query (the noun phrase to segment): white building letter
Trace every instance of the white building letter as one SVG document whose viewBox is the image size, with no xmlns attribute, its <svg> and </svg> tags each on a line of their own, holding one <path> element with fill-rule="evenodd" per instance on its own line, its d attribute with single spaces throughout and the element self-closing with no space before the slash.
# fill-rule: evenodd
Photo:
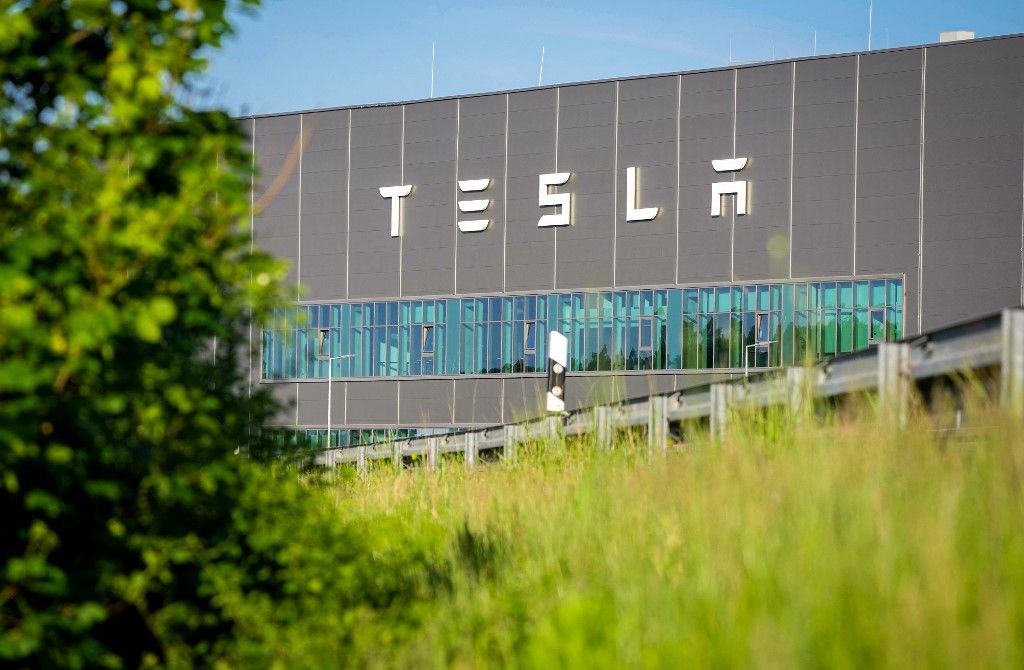
<svg viewBox="0 0 1024 670">
<path fill-rule="evenodd" d="M 656 207 L 638 208 L 638 168 L 629 166 L 626 170 L 626 221 L 629 222 L 653 220 L 658 215 L 660 208 Z"/>
<path fill-rule="evenodd" d="M 721 216 L 721 200 L 723 196 L 730 194 L 736 194 L 736 215 L 747 215 L 748 203 L 748 181 L 731 181 L 729 182 L 716 182 L 712 184 L 711 217 Z M 712 160 L 713 169 L 717 172 L 735 172 L 743 169 L 747 165 L 748 159 L 747 157 L 728 159 Z"/>
<path fill-rule="evenodd" d="M 560 173 L 545 174 L 539 175 L 539 206 L 560 206 L 560 212 L 556 214 L 549 214 L 541 216 L 538 222 L 538 227 L 559 226 L 568 226 L 571 222 L 571 193 L 550 194 L 547 187 L 564 184 L 571 178 L 572 172 Z"/>
<path fill-rule="evenodd" d="M 401 210 L 400 199 L 409 195 L 413 189 L 413 185 L 397 185 L 399 186 L 380 187 L 379 191 L 382 197 L 391 199 L 391 237 L 399 237 L 401 234 Z"/>
<path fill-rule="evenodd" d="M 459 190 L 464 193 L 472 193 L 484 191 L 490 187 L 491 179 L 485 178 L 483 179 L 459 180 L 458 185 Z M 458 208 L 460 212 L 465 213 L 483 212 L 489 208 L 491 200 L 487 199 L 480 199 L 476 200 L 458 201 Z M 458 220 L 458 228 L 460 232 L 479 232 L 485 230 L 489 225 L 491 219 L 485 218 L 484 219 L 464 220 Z"/>
</svg>

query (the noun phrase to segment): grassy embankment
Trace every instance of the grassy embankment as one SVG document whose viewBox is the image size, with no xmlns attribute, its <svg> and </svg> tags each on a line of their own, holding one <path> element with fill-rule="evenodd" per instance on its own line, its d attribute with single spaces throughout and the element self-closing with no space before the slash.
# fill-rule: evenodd
<svg viewBox="0 0 1024 670">
<path fill-rule="evenodd" d="M 969 408 L 967 429 L 944 434 L 918 414 L 903 431 L 864 403 L 859 410 L 817 418 L 779 415 L 742 418 L 722 443 L 703 438 L 650 460 L 642 436 L 623 434 L 614 452 L 600 453 L 587 442 L 531 445 L 515 464 L 492 464 L 467 472 L 459 461 L 446 463 L 438 472 L 378 470 L 363 480 L 344 475 L 324 483 L 322 502 L 356 525 L 395 524 L 437 549 L 436 559 L 449 566 L 444 587 L 424 596 L 413 629 L 390 634 L 366 628 L 375 642 L 352 653 L 372 664 L 415 666 L 645 667 L 728 666 L 1023 666 L 1024 654 L 1024 433 L 1020 424 L 983 403 Z"/>
</svg>

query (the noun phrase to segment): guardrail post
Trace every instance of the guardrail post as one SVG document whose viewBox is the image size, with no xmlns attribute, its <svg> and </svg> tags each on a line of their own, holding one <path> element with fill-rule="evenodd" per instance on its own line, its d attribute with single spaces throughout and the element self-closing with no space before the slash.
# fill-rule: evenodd
<svg viewBox="0 0 1024 670">
<path fill-rule="evenodd" d="M 367 445 L 359 445 L 357 448 L 357 472 L 364 475 L 367 471 Z"/>
<path fill-rule="evenodd" d="M 911 385 L 910 356 L 910 346 L 904 343 L 884 342 L 878 345 L 878 381 L 879 401 L 881 409 L 901 427 L 907 423 Z"/>
<path fill-rule="evenodd" d="M 647 429 L 649 453 L 662 452 L 667 451 L 668 433 L 668 398 L 664 396 L 649 396 L 648 401 L 648 416 Z"/>
<path fill-rule="evenodd" d="M 720 438 L 726 435 L 735 388 L 732 384 L 724 383 L 719 383 L 710 385 L 710 427 L 712 437 Z"/>
<path fill-rule="evenodd" d="M 551 442 L 557 441 L 561 438 L 562 420 L 560 416 L 547 416 L 545 423 L 545 431 L 547 439 Z"/>
<path fill-rule="evenodd" d="M 392 458 L 393 466 L 397 469 L 401 469 L 402 463 L 402 450 L 401 445 L 397 440 L 392 443 Z"/>
<path fill-rule="evenodd" d="M 598 406 L 594 408 L 593 419 L 595 423 L 595 441 L 598 447 L 603 450 L 610 450 L 612 446 L 613 435 L 611 415 L 611 408 L 607 406 Z"/>
<path fill-rule="evenodd" d="M 1024 418 L 1024 310 L 1017 308 L 1002 310 L 1001 324 L 1002 330 L 1001 363 L 1001 403 L 1018 418 Z"/>
<path fill-rule="evenodd" d="M 477 433 L 473 432 L 466 432 L 464 435 L 464 461 L 467 468 L 473 468 L 478 460 Z"/>
<path fill-rule="evenodd" d="M 427 441 L 427 446 L 426 463 L 429 470 L 437 470 L 438 460 L 438 448 L 439 438 L 435 437 L 430 437 Z"/>
<path fill-rule="evenodd" d="M 801 367 L 792 367 L 786 369 L 786 376 L 785 380 L 787 392 L 787 399 L 791 413 L 795 415 L 802 413 L 809 401 L 809 390 L 807 382 L 807 372 L 805 368 Z"/>
<path fill-rule="evenodd" d="M 503 457 L 505 461 L 514 462 L 516 458 L 516 452 L 519 426 L 515 425 L 506 425 L 504 428 L 504 444 Z"/>
</svg>

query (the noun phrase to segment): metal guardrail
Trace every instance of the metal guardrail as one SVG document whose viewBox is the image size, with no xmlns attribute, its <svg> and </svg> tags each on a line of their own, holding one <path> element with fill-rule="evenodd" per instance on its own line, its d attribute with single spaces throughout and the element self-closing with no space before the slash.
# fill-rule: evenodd
<svg viewBox="0 0 1024 670">
<path fill-rule="evenodd" d="M 594 432 L 597 444 L 611 447 L 615 429 L 646 426 L 649 449 L 667 449 L 671 426 L 706 420 L 713 435 L 725 435 L 733 407 L 768 407 L 837 397 L 877 389 L 882 405 L 893 412 L 894 420 L 905 421 L 913 386 L 928 379 L 954 376 L 965 371 L 993 370 L 1000 377 L 1000 400 L 1019 416 L 1024 416 L 1024 308 L 1017 307 L 986 317 L 925 333 L 899 342 L 883 343 L 868 349 L 823 360 L 811 367 L 779 368 L 750 377 L 573 411 L 562 415 L 444 435 L 412 438 L 362 446 L 330 448 L 317 453 L 313 462 L 323 465 L 355 464 L 362 472 L 370 461 L 390 460 L 399 466 L 406 459 L 419 459 L 434 469 L 442 455 L 460 453 L 469 467 L 477 463 L 482 452 L 498 450 L 502 458 L 514 460 L 517 444 L 563 435 L 579 436 Z"/>
</svg>

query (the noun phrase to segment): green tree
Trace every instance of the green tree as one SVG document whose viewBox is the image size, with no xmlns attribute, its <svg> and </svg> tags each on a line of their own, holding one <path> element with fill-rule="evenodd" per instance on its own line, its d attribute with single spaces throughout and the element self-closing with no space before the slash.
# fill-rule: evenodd
<svg viewBox="0 0 1024 670">
<path fill-rule="evenodd" d="M 265 396 L 248 394 L 250 318 L 259 319 L 279 300 L 282 267 L 264 254 L 250 251 L 248 233 L 251 160 L 236 122 L 223 112 L 196 110 L 185 101 L 196 98 L 194 78 L 205 67 L 204 54 L 231 33 L 230 16 L 255 7 L 257 0 L 0 1 L 0 523 L 0 661 L 62 667 L 182 662 L 210 653 L 233 625 L 217 606 L 202 561 L 233 534 L 232 513 L 247 485 L 247 466 L 231 452 L 260 447 L 260 426 L 272 407 Z"/>
</svg>

